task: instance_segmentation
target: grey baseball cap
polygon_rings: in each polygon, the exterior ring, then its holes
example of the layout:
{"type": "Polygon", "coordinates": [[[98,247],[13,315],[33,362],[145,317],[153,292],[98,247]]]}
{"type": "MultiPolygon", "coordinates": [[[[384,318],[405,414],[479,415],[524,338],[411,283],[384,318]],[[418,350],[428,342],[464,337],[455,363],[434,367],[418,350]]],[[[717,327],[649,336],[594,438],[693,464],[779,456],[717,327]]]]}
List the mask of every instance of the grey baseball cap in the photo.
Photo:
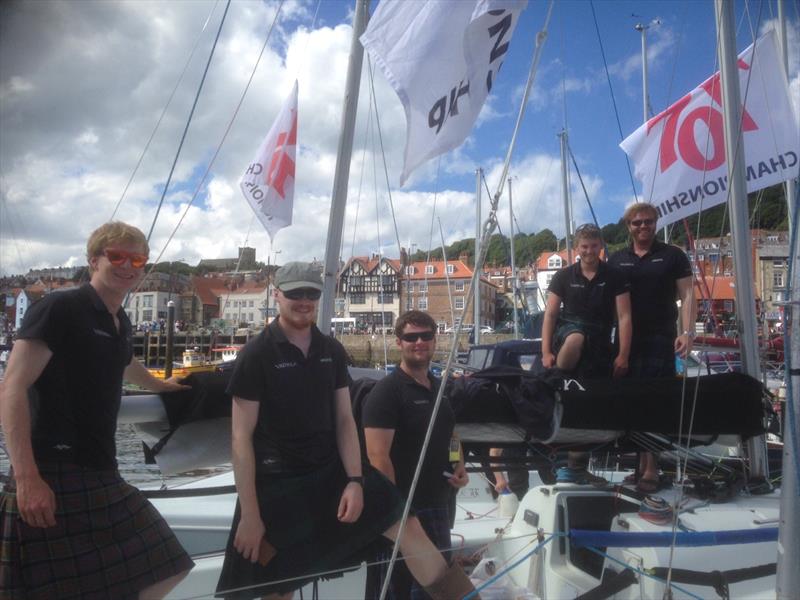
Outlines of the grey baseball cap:
{"type": "Polygon", "coordinates": [[[277,288],[283,291],[289,291],[302,288],[313,288],[321,291],[323,287],[320,269],[315,267],[310,263],[302,262],[288,262],[277,270],[274,281],[277,288]]]}

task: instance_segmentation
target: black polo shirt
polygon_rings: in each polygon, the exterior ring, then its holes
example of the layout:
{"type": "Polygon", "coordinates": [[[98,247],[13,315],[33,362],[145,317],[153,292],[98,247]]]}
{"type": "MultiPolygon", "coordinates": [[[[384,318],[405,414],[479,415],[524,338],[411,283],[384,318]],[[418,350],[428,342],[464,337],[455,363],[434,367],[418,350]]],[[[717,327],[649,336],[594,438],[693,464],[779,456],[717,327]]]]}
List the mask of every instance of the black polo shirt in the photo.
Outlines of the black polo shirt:
{"type": "Polygon", "coordinates": [[[117,465],[115,435],[124,369],[131,362],[133,355],[130,321],[121,307],[117,313],[121,330],[117,332],[112,316],[92,286],[87,284],[77,289],[49,294],[31,306],[17,335],[19,339],[40,340],[54,353],[42,373],[29,391],[32,424],[31,437],[36,461],[67,461],[91,468],[115,469],[117,465]]]}
{"type": "MultiPolygon", "coordinates": [[[[408,494],[431,416],[440,382],[429,373],[430,390],[421,385],[401,369],[397,369],[378,382],[365,400],[362,416],[362,427],[389,429],[395,430],[390,456],[395,471],[396,485],[403,494],[408,494]]],[[[448,401],[444,398],[439,410],[412,504],[416,509],[447,506],[453,490],[443,472],[452,472],[453,467],[449,461],[449,447],[455,423],[455,417],[448,401]]]]}
{"type": "Polygon", "coordinates": [[[260,402],[258,421],[253,436],[257,473],[307,473],[338,457],[335,426],[335,391],[348,386],[346,352],[340,343],[322,334],[316,327],[312,325],[312,338],[307,357],[287,339],[276,319],[256,337],[249,341],[239,353],[227,392],[243,399],[260,402]]]}
{"type": "Polygon", "coordinates": [[[577,319],[610,330],[615,320],[616,297],[629,291],[629,286],[623,274],[618,270],[601,261],[598,266],[598,271],[590,281],[583,275],[579,261],[560,270],[553,276],[548,289],[562,299],[564,317],[577,319]]]}
{"type": "Polygon", "coordinates": [[[676,280],[692,276],[692,270],[687,256],[680,248],[655,240],[649,252],[641,257],[637,256],[632,246],[619,250],[610,257],[609,263],[620,269],[628,277],[631,287],[632,318],[634,339],[642,335],[660,334],[675,337],[677,333],[677,324],[678,311],[676,303],[677,297],[676,280]]]}

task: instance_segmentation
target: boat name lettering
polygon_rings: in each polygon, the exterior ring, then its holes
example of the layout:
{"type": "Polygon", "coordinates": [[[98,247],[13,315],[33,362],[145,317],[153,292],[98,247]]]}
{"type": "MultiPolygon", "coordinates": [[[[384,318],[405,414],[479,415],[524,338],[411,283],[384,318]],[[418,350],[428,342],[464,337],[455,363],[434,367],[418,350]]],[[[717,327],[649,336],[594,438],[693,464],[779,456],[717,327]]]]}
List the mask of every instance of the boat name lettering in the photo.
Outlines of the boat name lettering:
{"type": "Polygon", "coordinates": [[[93,331],[96,335],[99,335],[105,337],[111,338],[113,336],[107,332],[97,328],[94,328],[93,331]]]}
{"type": "Polygon", "coordinates": [[[298,366],[298,363],[294,361],[288,361],[286,362],[276,363],[274,368],[279,369],[290,368],[298,366]]]}
{"type": "MultiPolygon", "coordinates": [[[[490,39],[496,38],[489,56],[489,69],[486,76],[486,86],[487,92],[491,92],[494,77],[502,65],[502,59],[507,52],[510,43],[506,36],[512,27],[513,14],[505,9],[489,10],[488,15],[496,20],[486,28],[490,39]]],[[[462,95],[469,95],[470,89],[470,80],[462,78],[457,85],[453,86],[449,93],[436,100],[429,111],[428,118],[428,124],[430,128],[435,128],[438,135],[448,117],[459,115],[458,100],[462,95]]]]}
{"type": "Polygon", "coordinates": [[[573,379],[565,379],[563,383],[563,391],[569,391],[573,384],[576,386],[579,391],[587,391],[577,380],[573,379]]]}

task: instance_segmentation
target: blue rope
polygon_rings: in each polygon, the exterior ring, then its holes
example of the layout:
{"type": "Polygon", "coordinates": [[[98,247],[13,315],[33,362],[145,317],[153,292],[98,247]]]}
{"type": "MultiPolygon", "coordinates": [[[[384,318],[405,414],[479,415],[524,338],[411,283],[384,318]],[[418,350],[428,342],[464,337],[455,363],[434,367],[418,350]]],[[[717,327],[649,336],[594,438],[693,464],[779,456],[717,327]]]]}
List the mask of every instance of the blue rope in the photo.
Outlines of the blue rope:
{"type": "Polygon", "coordinates": [[[622,566],[626,569],[630,570],[639,575],[650,578],[669,587],[671,589],[673,588],[697,600],[705,600],[700,596],[698,596],[679,586],[673,583],[667,584],[667,581],[650,574],[640,569],[635,568],[620,560],[610,556],[606,553],[599,550],[593,547],[586,546],[587,549],[622,566]]]}
{"type": "Polygon", "coordinates": [[[512,569],[519,565],[546,545],[556,537],[566,535],[562,533],[555,533],[538,545],[532,550],[516,561],[503,569],[487,580],[481,585],[464,597],[463,600],[470,600],[476,597],[480,591],[496,581],[501,577],[512,569]]]}
{"type": "Polygon", "coordinates": [[[167,192],[189,128],[211,62],[230,4],[230,0],[228,0],[218,28],[216,36],[202,76],[201,81],[194,99],[193,104],[184,129],[179,145],[160,199],[154,218],[147,236],[147,241],[149,242],[155,226],[159,213],[164,201],[167,192]]]}

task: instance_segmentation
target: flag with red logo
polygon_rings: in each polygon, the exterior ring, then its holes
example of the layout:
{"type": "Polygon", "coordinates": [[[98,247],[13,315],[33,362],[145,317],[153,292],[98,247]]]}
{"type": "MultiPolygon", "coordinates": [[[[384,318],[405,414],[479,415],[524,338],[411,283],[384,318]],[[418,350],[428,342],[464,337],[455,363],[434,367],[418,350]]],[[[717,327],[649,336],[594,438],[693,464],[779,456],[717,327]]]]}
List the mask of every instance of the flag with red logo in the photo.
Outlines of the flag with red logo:
{"type": "MultiPolygon", "coordinates": [[[[726,201],[728,196],[727,166],[723,133],[722,94],[719,73],[717,73],[657,116],[650,119],[620,144],[634,163],[636,176],[643,182],[643,198],[654,205],[659,213],[659,226],[663,226],[726,201]]],[[[738,56],[738,67],[742,102],[742,132],[748,192],[752,192],[798,176],[798,158],[800,154],[800,139],[796,117],[792,109],[788,84],[781,65],[774,31],[769,31],[738,56]]]]}
{"type": "Polygon", "coordinates": [[[401,100],[406,113],[407,131],[404,165],[400,180],[402,186],[413,170],[430,159],[459,146],[469,134],[498,75],[521,12],[528,0],[428,0],[424,2],[412,2],[404,0],[382,0],[360,40],[401,100]]]}
{"type": "Polygon", "coordinates": [[[269,234],[271,241],[279,230],[291,224],[292,220],[297,134],[297,114],[298,84],[296,80],[293,88],[278,116],[258,150],[255,158],[247,168],[240,181],[240,187],[246,199],[269,234]]]}

